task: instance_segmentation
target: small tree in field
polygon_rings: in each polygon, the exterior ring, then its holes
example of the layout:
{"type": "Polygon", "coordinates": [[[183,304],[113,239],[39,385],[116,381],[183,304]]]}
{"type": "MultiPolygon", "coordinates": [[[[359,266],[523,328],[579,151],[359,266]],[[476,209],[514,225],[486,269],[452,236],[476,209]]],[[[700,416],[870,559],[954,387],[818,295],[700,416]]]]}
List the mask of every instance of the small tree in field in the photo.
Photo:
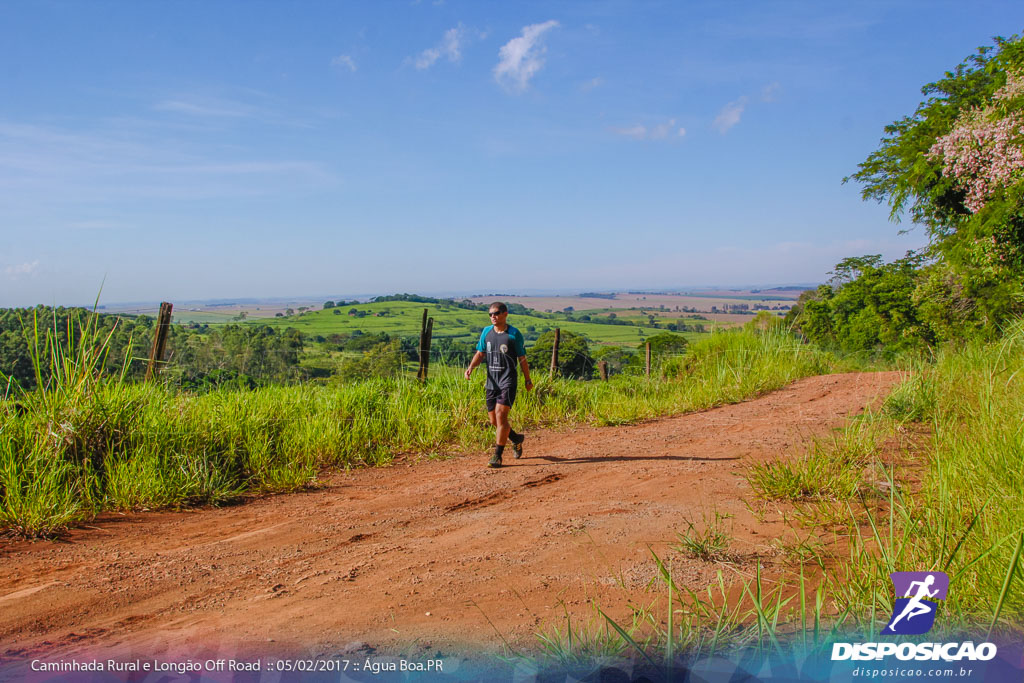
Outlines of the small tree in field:
{"type": "MultiPolygon", "coordinates": [[[[562,376],[580,379],[589,379],[593,377],[595,366],[587,341],[584,337],[562,330],[560,338],[558,360],[559,369],[562,376]]],[[[540,370],[546,370],[550,365],[554,341],[554,330],[542,333],[533,346],[527,350],[527,358],[531,367],[540,370]]]]}
{"type": "Polygon", "coordinates": [[[651,346],[652,356],[657,357],[684,354],[689,341],[684,336],[665,332],[652,336],[638,346],[639,351],[645,352],[646,344],[649,342],[651,346]]]}

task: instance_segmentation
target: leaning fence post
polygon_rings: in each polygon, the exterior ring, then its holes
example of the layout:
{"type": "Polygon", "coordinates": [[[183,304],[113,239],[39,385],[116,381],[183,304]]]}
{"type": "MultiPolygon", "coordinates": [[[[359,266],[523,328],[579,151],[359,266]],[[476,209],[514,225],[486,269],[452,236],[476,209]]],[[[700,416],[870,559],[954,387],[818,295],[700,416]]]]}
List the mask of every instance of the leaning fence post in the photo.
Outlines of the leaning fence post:
{"type": "Polygon", "coordinates": [[[645,365],[646,369],[646,376],[650,378],[651,370],[651,345],[648,340],[645,344],[645,351],[646,361],[645,365]]]}
{"type": "Polygon", "coordinates": [[[420,338],[419,343],[419,365],[417,375],[417,379],[421,380],[425,378],[425,357],[429,352],[426,340],[428,313],[428,309],[424,308],[422,317],[420,338]]]}
{"type": "Polygon", "coordinates": [[[560,343],[560,328],[556,328],[552,352],[550,368],[550,373],[553,377],[557,374],[559,369],[558,364],[558,355],[560,343]]]}
{"type": "Polygon", "coordinates": [[[424,350],[421,357],[422,361],[422,380],[426,382],[428,374],[430,349],[432,337],[433,318],[430,317],[427,322],[425,333],[424,350]]]}
{"type": "Polygon", "coordinates": [[[606,381],[608,380],[608,365],[606,361],[601,361],[598,363],[599,375],[601,380],[606,381]]]}
{"type": "Polygon", "coordinates": [[[170,323],[173,305],[168,302],[162,302],[160,308],[154,332],[153,343],[152,345],[145,379],[148,381],[154,379],[159,371],[159,364],[162,362],[166,346],[166,341],[170,323]]]}

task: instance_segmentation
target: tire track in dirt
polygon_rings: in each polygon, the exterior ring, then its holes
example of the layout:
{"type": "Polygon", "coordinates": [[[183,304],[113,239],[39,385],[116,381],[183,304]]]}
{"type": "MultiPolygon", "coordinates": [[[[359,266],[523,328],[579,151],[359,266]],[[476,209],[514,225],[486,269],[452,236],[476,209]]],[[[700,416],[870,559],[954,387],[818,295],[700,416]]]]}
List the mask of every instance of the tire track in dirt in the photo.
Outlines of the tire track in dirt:
{"type": "MultiPolygon", "coordinates": [[[[715,511],[727,516],[734,551],[745,560],[726,571],[732,579],[775,561],[773,541],[787,530],[778,514],[754,515],[743,500],[751,496],[742,472],[752,462],[800,452],[810,438],[824,434],[887,393],[899,377],[895,372],[809,377],[758,399],[638,425],[529,433],[524,457],[496,471],[486,468],[488,454],[472,453],[441,461],[422,460],[332,475],[318,491],[262,498],[241,506],[181,512],[104,516],[59,542],[0,541],[0,662],[14,663],[31,654],[110,656],[217,656],[332,653],[372,646],[408,652],[494,648],[504,639],[517,646],[532,646],[537,630],[561,622],[565,609],[577,620],[591,616],[591,598],[613,613],[652,599],[645,586],[655,574],[649,552],[670,553],[678,533],[715,511]]],[[[699,591],[711,582],[720,567],[674,555],[677,579],[699,591]]]]}

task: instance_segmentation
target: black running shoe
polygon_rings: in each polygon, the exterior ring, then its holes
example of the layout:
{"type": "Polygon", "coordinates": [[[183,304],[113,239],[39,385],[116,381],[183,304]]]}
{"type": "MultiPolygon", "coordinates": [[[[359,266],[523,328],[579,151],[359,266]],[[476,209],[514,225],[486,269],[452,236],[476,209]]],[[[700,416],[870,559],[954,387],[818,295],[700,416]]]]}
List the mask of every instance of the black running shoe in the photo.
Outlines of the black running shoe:
{"type": "Polygon", "coordinates": [[[502,457],[500,454],[494,453],[488,463],[488,466],[492,468],[500,468],[502,465],[502,457]]]}
{"type": "Polygon", "coordinates": [[[520,435],[518,442],[513,441],[512,447],[513,445],[514,458],[517,459],[521,458],[523,454],[523,443],[525,440],[525,435],[520,435]]]}

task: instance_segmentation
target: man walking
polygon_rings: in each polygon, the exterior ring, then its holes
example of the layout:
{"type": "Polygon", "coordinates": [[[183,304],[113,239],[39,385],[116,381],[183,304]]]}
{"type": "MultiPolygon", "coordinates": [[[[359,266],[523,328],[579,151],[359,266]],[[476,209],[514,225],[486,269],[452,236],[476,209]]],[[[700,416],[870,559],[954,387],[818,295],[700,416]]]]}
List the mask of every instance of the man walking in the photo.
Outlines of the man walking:
{"type": "Polygon", "coordinates": [[[491,468],[501,467],[503,451],[507,442],[511,439],[515,458],[521,458],[524,435],[511,430],[508,417],[516,396],[518,378],[516,364],[522,368],[526,391],[532,389],[523,336],[516,328],[507,324],[508,308],[503,302],[495,302],[489,306],[489,314],[492,324],[483,330],[474,356],[465,372],[465,377],[468,381],[474,369],[486,358],[485,402],[490,423],[496,428],[496,443],[494,453],[488,463],[491,468]]]}

